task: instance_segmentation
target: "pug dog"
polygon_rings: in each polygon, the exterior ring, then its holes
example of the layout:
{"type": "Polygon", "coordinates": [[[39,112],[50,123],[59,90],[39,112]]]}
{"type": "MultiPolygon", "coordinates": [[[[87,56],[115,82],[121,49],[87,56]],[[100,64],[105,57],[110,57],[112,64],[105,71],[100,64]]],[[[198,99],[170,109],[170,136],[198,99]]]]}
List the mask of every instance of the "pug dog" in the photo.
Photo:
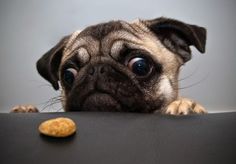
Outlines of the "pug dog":
{"type": "MultiPolygon", "coordinates": [[[[37,63],[37,69],[40,75],[52,84],[53,88],[57,91],[61,86],[62,104],[64,111],[99,111],[122,112],[131,112],[152,113],[161,112],[165,114],[178,115],[185,115],[193,113],[206,113],[206,110],[197,102],[187,98],[183,98],[179,96],[178,87],[179,89],[178,79],[181,66],[182,66],[191,59],[191,51],[190,46],[194,46],[201,53],[205,53],[206,37],[206,29],[202,27],[185,23],[174,19],[162,17],[150,20],[137,20],[130,23],[123,21],[112,21],[88,27],[81,31],[76,31],[65,37],[51,49],[40,58],[37,63]]],[[[15,112],[37,112],[38,110],[32,106],[15,106],[12,111],[15,112]]]]}

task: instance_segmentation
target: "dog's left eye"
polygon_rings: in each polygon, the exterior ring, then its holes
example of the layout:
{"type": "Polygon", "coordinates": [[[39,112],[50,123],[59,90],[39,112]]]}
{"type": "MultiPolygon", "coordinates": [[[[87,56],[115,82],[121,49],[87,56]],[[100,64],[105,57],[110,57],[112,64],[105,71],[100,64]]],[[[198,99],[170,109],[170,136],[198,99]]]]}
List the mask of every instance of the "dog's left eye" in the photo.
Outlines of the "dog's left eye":
{"type": "Polygon", "coordinates": [[[74,81],[77,74],[77,70],[76,70],[73,68],[69,68],[65,70],[64,71],[64,80],[68,85],[72,85],[74,81]]]}
{"type": "Polygon", "coordinates": [[[130,70],[134,73],[139,76],[144,76],[150,73],[151,69],[151,66],[147,59],[140,57],[134,57],[136,58],[132,58],[131,61],[130,59],[127,65],[130,70]]]}

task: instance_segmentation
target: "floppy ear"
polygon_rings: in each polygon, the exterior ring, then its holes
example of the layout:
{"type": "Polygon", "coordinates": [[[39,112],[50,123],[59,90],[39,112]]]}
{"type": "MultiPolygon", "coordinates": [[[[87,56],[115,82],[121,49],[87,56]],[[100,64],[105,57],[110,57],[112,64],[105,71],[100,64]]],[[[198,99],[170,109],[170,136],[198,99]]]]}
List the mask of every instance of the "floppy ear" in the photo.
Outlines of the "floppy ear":
{"type": "Polygon", "coordinates": [[[62,40],[58,43],[41,57],[37,62],[36,66],[37,66],[38,73],[44,78],[50,82],[55,90],[58,90],[59,88],[58,79],[59,81],[58,69],[59,71],[59,66],[61,62],[61,60],[66,43],[67,43],[70,36],[68,35],[61,39],[62,40]]]}
{"type": "Polygon", "coordinates": [[[192,45],[196,47],[201,53],[205,53],[206,37],[206,30],[205,28],[194,25],[183,23],[183,22],[172,19],[162,17],[156,19],[143,21],[143,22],[151,31],[155,33],[158,38],[166,47],[175,53],[177,53],[182,58],[184,62],[186,62],[191,59],[191,51],[189,47],[190,46],[192,45]]]}

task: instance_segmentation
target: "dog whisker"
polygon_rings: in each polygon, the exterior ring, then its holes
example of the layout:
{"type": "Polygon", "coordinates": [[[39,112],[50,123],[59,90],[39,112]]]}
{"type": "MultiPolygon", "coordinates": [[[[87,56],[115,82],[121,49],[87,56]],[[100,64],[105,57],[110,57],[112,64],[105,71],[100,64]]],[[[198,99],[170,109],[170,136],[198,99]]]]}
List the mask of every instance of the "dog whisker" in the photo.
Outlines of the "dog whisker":
{"type": "Polygon", "coordinates": [[[189,85],[182,87],[178,88],[179,90],[186,89],[190,88],[199,84],[208,79],[209,75],[209,74],[208,72],[205,76],[198,81],[189,85]]]}
{"type": "Polygon", "coordinates": [[[62,96],[55,96],[57,97],[53,97],[49,99],[49,100],[45,102],[43,108],[40,110],[41,112],[47,110],[45,109],[49,109],[53,108],[54,105],[60,103],[62,102],[60,101],[64,101],[63,100],[62,96]]]}
{"type": "Polygon", "coordinates": [[[191,72],[193,73],[191,73],[188,75],[187,75],[184,77],[178,80],[179,82],[187,79],[191,77],[195,74],[196,74],[199,69],[199,67],[196,67],[198,68],[194,68],[196,69],[191,72]]]}
{"type": "Polygon", "coordinates": [[[55,111],[58,112],[63,112],[63,108],[62,107],[57,110],[55,111]]]}

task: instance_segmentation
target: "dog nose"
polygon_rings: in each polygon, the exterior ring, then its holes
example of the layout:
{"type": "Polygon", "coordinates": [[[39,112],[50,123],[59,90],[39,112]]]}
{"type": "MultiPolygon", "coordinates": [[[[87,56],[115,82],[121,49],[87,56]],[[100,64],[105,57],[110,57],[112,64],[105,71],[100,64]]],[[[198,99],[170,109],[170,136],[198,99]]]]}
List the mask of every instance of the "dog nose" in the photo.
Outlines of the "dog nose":
{"type": "Polygon", "coordinates": [[[110,66],[107,64],[97,64],[92,66],[88,69],[88,73],[91,75],[95,75],[96,74],[100,75],[104,74],[104,73],[109,71],[110,69],[111,71],[111,66],[110,66]]]}

